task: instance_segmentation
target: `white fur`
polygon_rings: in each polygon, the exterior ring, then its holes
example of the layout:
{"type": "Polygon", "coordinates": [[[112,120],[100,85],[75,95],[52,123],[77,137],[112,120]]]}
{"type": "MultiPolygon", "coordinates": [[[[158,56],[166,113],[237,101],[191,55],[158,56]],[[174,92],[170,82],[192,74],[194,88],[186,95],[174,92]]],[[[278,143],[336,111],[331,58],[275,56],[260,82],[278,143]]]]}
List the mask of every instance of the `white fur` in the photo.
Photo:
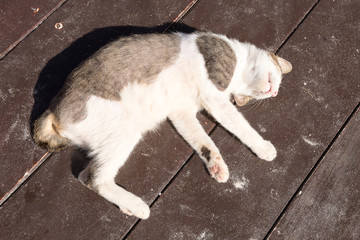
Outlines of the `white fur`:
{"type": "MultiPolygon", "coordinates": [[[[225,91],[219,91],[208,78],[204,60],[197,47],[196,42],[197,34],[179,34],[182,40],[180,53],[175,63],[161,72],[152,84],[130,84],[121,91],[121,101],[112,101],[93,96],[87,101],[87,118],[79,123],[69,125],[60,133],[75,144],[90,150],[92,155],[101,167],[96,174],[95,181],[99,194],[120,207],[124,212],[133,214],[141,218],[148,218],[150,211],[148,206],[139,198],[115,184],[114,179],[118,170],[125,162],[132,150],[144,133],[155,128],[162,121],[168,117],[182,136],[200,155],[208,167],[210,173],[218,182],[224,182],[228,180],[229,174],[227,167],[220,154],[218,149],[196,119],[196,113],[204,108],[221,124],[236,136],[256,154],[264,160],[271,161],[276,157],[276,151],[273,145],[261,137],[229,101],[230,94],[241,94],[261,98],[269,97],[271,95],[260,95],[261,88],[266,89],[267,82],[263,83],[254,92],[254,83],[246,69],[250,69],[249,60],[253,58],[259,62],[250,63],[262,69],[267,68],[275,75],[276,67],[271,65],[271,60],[261,59],[266,57],[266,53],[249,44],[241,43],[235,40],[230,40],[224,36],[216,35],[228,42],[235,51],[237,59],[236,68],[229,86],[225,91]],[[211,159],[208,163],[200,153],[202,145],[211,151],[211,159]],[[258,55],[262,56],[259,60],[258,55]]],[[[280,84],[281,77],[276,76],[272,87],[277,90],[280,84]]],[[[265,75],[261,71],[253,74],[265,75]]]]}

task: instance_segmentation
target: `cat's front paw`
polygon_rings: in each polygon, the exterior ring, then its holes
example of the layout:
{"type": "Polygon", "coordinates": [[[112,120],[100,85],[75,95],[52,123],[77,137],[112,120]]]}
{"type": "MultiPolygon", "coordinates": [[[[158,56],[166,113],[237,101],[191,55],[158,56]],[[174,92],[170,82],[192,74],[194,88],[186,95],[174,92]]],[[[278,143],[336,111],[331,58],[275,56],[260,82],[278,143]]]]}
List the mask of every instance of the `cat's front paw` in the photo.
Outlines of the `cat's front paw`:
{"type": "Polygon", "coordinates": [[[148,206],[141,198],[136,197],[132,199],[131,199],[127,205],[125,206],[121,206],[120,208],[122,212],[130,216],[134,215],[135,216],[142,219],[146,219],[149,217],[150,213],[150,209],[148,206]]]}
{"type": "Polygon", "coordinates": [[[227,182],[227,181],[229,178],[229,173],[228,168],[226,164],[220,155],[221,154],[217,154],[207,163],[207,167],[210,174],[217,182],[227,182]]]}
{"type": "Polygon", "coordinates": [[[252,148],[253,152],[260,158],[267,161],[273,161],[277,155],[277,152],[275,148],[271,142],[269,141],[264,141],[252,148]]]}

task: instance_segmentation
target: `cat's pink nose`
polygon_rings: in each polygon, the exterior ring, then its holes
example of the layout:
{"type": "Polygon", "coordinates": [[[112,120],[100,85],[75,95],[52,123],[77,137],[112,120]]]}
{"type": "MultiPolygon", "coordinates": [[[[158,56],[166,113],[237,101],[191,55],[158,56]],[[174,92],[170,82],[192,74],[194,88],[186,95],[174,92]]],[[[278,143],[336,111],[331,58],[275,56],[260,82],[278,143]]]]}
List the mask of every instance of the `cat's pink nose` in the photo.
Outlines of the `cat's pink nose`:
{"type": "Polygon", "coordinates": [[[272,94],[272,98],[273,97],[277,96],[278,93],[277,92],[273,92],[272,94]]]}

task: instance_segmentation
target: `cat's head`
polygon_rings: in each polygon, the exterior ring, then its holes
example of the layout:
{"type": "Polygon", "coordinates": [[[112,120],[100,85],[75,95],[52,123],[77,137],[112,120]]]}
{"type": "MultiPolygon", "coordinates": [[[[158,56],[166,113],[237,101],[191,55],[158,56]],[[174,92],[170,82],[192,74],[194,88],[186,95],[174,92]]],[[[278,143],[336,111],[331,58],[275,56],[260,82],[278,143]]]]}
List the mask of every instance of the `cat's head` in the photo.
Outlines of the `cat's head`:
{"type": "Polygon", "coordinates": [[[250,54],[248,58],[247,65],[244,70],[243,77],[243,83],[247,86],[238,94],[234,94],[235,99],[238,105],[242,105],[246,104],[249,99],[263,99],[271,97],[274,97],[278,94],[283,74],[289,73],[292,69],[291,63],[284,59],[270,52],[256,49],[256,53],[250,54]]]}

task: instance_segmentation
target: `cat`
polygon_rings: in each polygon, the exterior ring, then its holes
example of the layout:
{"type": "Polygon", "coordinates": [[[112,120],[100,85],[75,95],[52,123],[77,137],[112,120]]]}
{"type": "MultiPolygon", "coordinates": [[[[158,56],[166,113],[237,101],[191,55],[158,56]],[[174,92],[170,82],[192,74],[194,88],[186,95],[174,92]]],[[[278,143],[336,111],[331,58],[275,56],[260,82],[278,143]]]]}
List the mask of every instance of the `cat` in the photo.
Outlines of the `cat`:
{"type": "Polygon", "coordinates": [[[271,162],[278,154],[271,142],[264,140],[250,125],[230,100],[234,98],[237,105],[244,105],[250,99],[263,99],[277,96],[282,76],[292,70],[290,62],[267,51],[260,49],[249,43],[243,43],[225,36],[208,32],[196,32],[191,34],[179,33],[133,35],[120,38],[104,46],[75,69],[68,77],[63,87],[47,109],[35,122],[33,130],[33,137],[36,143],[51,152],[73,145],[86,149],[93,160],[79,175],[79,180],[88,187],[119,207],[123,213],[145,219],[149,217],[150,209],[144,201],[116,184],[114,180],[119,168],[124,164],[134,147],[146,132],[155,128],[163,121],[168,118],[179,133],[200,156],[212,177],[218,182],[226,182],[229,177],[229,170],[218,149],[197,120],[196,113],[204,109],[248,147],[261,159],[271,162]]]}

